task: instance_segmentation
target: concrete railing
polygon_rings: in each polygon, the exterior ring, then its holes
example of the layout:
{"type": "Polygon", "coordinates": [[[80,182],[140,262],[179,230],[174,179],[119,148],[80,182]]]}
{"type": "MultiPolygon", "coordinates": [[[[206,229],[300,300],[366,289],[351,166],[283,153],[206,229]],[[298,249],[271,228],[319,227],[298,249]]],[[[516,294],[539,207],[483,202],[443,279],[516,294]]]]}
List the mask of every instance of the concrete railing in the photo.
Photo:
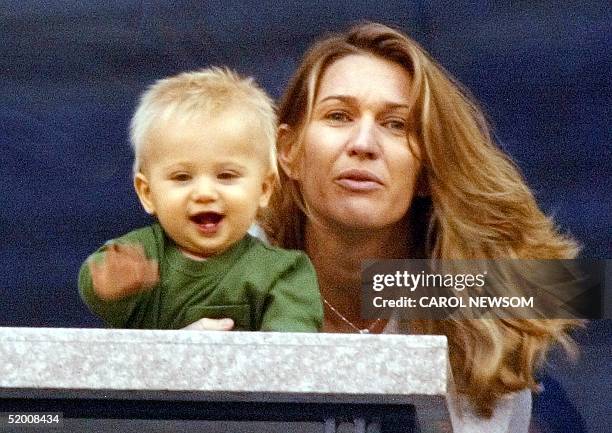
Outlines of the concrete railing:
{"type": "Polygon", "coordinates": [[[0,412],[63,412],[64,426],[70,426],[73,419],[107,420],[115,418],[139,420],[181,420],[321,422],[326,431],[335,431],[339,422],[353,421],[357,431],[435,431],[435,426],[449,425],[446,403],[448,372],[446,337],[434,336],[269,333],[137,330],[26,328],[0,328],[0,412]]]}

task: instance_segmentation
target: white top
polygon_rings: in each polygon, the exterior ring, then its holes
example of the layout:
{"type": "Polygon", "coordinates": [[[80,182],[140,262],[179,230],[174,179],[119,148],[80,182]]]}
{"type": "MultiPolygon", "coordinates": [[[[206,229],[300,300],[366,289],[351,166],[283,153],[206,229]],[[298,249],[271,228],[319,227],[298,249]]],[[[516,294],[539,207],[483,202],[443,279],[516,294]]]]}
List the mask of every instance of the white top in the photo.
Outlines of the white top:
{"type": "MultiPolygon", "coordinates": [[[[491,418],[487,419],[475,414],[466,396],[452,393],[447,400],[450,417],[454,433],[528,433],[530,421],[532,404],[532,397],[529,388],[518,392],[507,394],[499,400],[491,418]]],[[[396,317],[392,317],[382,333],[399,333],[399,323],[396,317]]]]}
{"type": "Polygon", "coordinates": [[[518,392],[509,394],[501,398],[494,410],[492,417],[487,419],[478,416],[474,413],[465,397],[460,395],[458,400],[452,398],[448,400],[448,406],[453,427],[454,433],[528,433],[531,413],[531,393],[529,388],[518,392]]]}

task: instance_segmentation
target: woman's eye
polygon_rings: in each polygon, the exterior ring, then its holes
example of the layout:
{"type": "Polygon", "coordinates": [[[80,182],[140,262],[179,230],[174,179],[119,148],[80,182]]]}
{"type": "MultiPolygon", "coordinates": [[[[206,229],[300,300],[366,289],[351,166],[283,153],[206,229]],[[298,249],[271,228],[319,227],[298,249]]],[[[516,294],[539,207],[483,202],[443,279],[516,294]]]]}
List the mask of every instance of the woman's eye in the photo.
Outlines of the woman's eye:
{"type": "Polygon", "coordinates": [[[325,118],[334,122],[347,122],[351,120],[350,115],[347,113],[343,111],[333,111],[327,114],[326,114],[325,118]]]}
{"type": "Polygon", "coordinates": [[[401,131],[406,131],[407,126],[407,122],[405,120],[397,119],[390,119],[385,121],[383,125],[387,128],[394,130],[401,131]]]}

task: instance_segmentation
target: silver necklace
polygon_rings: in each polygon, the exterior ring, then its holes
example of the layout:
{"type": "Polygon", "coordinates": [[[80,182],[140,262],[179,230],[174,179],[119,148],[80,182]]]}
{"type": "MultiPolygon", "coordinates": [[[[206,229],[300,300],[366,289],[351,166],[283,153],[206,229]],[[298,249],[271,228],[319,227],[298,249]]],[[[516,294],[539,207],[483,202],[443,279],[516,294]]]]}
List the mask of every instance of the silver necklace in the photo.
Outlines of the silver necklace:
{"type": "Polygon", "coordinates": [[[354,330],[361,334],[369,334],[372,330],[381,320],[381,318],[377,318],[374,323],[372,323],[369,327],[364,329],[360,328],[355,325],[344,316],[335,308],[323,297],[324,304],[328,306],[330,310],[334,313],[343,321],[347,324],[354,330]]]}

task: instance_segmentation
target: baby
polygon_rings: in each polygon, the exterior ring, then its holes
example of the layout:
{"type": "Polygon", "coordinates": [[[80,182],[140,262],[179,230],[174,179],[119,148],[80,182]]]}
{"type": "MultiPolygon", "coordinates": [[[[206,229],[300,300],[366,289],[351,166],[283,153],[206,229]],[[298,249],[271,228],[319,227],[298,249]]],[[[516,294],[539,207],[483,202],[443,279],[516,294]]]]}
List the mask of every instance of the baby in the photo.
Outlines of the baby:
{"type": "Polygon", "coordinates": [[[315,332],[321,327],[323,314],[315,272],[309,260],[303,253],[268,246],[247,233],[259,210],[267,205],[277,178],[275,145],[276,119],[271,99],[249,79],[244,79],[229,70],[213,68],[195,72],[184,73],[157,82],[145,92],[131,122],[131,140],[135,156],[134,169],[134,188],[145,211],[156,217],[157,223],[107,242],[82,265],[79,275],[79,292],[89,308],[113,327],[132,328],[178,329],[204,318],[232,318],[237,330],[315,332]]]}

